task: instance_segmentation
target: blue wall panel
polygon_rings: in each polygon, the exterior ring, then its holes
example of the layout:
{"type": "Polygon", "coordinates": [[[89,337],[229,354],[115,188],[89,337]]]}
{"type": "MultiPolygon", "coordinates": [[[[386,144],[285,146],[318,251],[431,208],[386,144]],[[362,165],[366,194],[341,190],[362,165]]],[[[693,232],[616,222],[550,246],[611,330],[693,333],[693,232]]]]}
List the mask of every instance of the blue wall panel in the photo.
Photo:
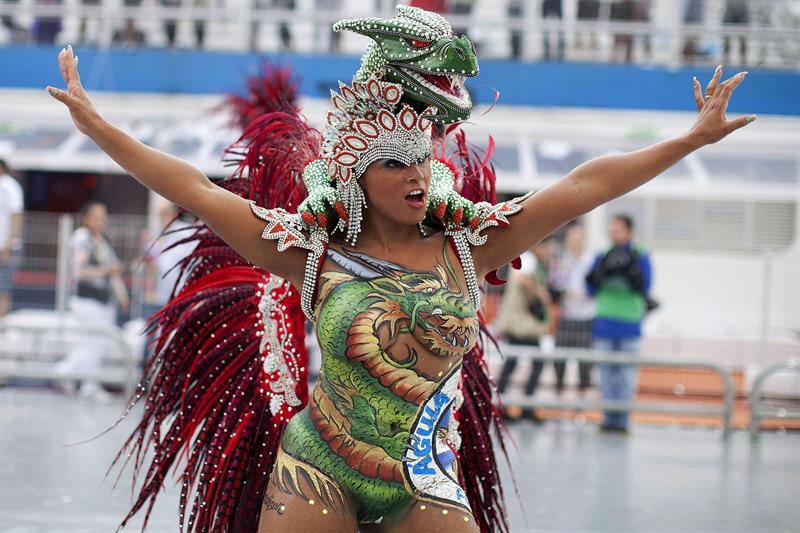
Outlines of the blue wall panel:
{"type": "MultiPolygon", "coordinates": [[[[508,61],[481,61],[481,76],[467,82],[477,101],[487,103],[493,99],[494,89],[500,92],[499,105],[555,106],[663,110],[693,110],[691,78],[694,74],[704,80],[711,76],[711,68],[685,68],[674,70],[639,66],[562,63],[523,63],[508,61]]],[[[359,64],[356,57],[275,54],[269,55],[152,49],[98,51],[82,48],[79,53],[82,79],[87,90],[203,94],[242,91],[246,74],[258,71],[265,58],[277,64],[290,64],[301,79],[301,93],[314,97],[326,96],[338,79],[349,80],[359,64]]],[[[800,72],[761,71],[751,69],[747,80],[734,96],[729,109],[731,113],[755,113],[800,115],[800,72]]],[[[56,63],[57,47],[43,46],[10,46],[0,48],[0,87],[27,88],[44,88],[47,84],[62,86],[56,63]]]]}

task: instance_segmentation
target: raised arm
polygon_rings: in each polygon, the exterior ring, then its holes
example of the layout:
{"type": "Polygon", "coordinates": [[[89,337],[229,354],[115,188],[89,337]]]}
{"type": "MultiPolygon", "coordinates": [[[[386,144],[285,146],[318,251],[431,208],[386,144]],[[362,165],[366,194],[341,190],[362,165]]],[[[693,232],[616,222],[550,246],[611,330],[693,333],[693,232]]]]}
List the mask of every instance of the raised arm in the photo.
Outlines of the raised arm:
{"type": "Polygon", "coordinates": [[[67,85],[66,92],[49,86],[47,91],[55,98],[66,105],[78,130],[90,137],[99,147],[140,183],[171,201],[194,213],[227,243],[252,263],[289,280],[299,287],[302,280],[305,253],[297,249],[290,249],[282,253],[278,252],[276,242],[260,239],[265,223],[253,215],[246,200],[214,184],[198,169],[180,159],[147,146],[124,132],[101,117],[81,85],[75,56],[70,46],[59,53],[58,61],[61,74],[67,85]]]}
{"type": "Polygon", "coordinates": [[[481,276],[507,263],[564,224],[615,198],[623,195],[651,180],[692,152],[705,145],[714,143],[756,119],[754,114],[727,121],[725,113],[731,95],[748,73],[742,72],[721,83],[722,69],[720,65],[709,83],[704,98],[699,82],[694,79],[694,93],[699,114],[693,127],[685,134],[630,153],[595,158],[579,166],[559,181],[524,200],[521,211],[510,219],[510,225],[487,229],[488,240],[486,244],[475,249],[474,255],[477,274],[481,276]]]}

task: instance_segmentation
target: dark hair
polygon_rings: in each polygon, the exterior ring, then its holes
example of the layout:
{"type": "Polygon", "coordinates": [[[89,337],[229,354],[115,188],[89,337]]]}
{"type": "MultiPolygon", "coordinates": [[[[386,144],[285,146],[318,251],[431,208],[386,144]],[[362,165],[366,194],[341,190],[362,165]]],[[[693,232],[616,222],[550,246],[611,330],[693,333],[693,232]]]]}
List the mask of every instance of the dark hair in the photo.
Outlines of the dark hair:
{"type": "Polygon", "coordinates": [[[83,222],[91,209],[96,206],[101,206],[106,209],[106,205],[101,202],[96,200],[90,200],[85,202],[81,208],[79,212],[80,222],[82,226],[83,222]]]}
{"type": "Polygon", "coordinates": [[[613,220],[617,220],[623,223],[626,227],[628,231],[632,231],[634,226],[632,217],[626,214],[615,214],[612,218],[613,220]]]}
{"type": "Polygon", "coordinates": [[[3,171],[8,172],[9,170],[9,168],[6,162],[3,158],[0,158],[0,168],[1,166],[3,171]]]}

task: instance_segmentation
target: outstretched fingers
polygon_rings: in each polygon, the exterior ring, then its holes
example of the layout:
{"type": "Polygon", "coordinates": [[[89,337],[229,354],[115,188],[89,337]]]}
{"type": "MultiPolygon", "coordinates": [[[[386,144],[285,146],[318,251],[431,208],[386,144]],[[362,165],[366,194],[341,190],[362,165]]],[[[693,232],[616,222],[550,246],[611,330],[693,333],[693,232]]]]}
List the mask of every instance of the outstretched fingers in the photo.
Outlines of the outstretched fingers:
{"type": "Polygon", "coordinates": [[[723,112],[727,110],[728,103],[733,92],[742,82],[746,78],[747,72],[743,71],[725,81],[720,87],[719,92],[720,102],[723,112]]]}
{"type": "Polygon", "coordinates": [[[723,73],[722,65],[718,65],[716,68],[714,73],[706,88],[705,93],[705,97],[706,99],[712,96],[715,92],[718,86],[720,80],[723,73]]]}
{"type": "Polygon", "coordinates": [[[698,112],[701,112],[704,102],[703,98],[701,85],[697,78],[693,77],[694,96],[698,112]]]}
{"type": "Polygon", "coordinates": [[[56,99],[69,106],[72,99],[77,91],[81,89],[77,68],[76,58],[70,45],[60,51],[57,58],[60,73],[66,85],[66,90],[62,90],[51,86],[46,87],[47,92],[56,99]]]}
{"type": "Polygon", "coordinates": [[[67,71],[69,75],[70,82],[75,82],[80,83],[80,79],[77,68],[77,59],[70,44],[67,49],[67,54],[66,58],[67,66],[67,71]]]}
{"type": "Polygon", "coordinates": [[[726,122],[726,126],[729,133],[741,128],[751,123],[757,119],[757,115],[746,115],[726,122]]]}

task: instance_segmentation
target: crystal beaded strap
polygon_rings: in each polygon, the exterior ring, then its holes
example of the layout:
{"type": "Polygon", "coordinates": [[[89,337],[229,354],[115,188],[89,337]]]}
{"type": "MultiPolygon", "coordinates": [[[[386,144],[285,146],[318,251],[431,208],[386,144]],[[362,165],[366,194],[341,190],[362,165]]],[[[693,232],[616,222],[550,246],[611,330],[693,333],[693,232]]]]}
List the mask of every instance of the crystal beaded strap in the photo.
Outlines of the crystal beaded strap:
{"type": "Polygon", "coordinates": [[[454,232],[449,234],[453,240],[464,274],[470,299],[475,306],[476,310],[479,310],[481,305],[481,297],[471,250],[465,231],[454,232]]]}
{"type": "Polygon", "coordinates": [[[266,240],[278,240],[277,249],[282,252],[292,247],[302,248],[309,251],[306,260],[300,298],[301,308],[308,319],[313,321],[313,299],[315,294],[318,271],[328,243],[328,233],[317,226],[310,226],[304,222],[299,214],[291,214],[282,209],[265,209],[250,201],[251,210],[257,217],[267,222],[261,236],[266,240]]]}
{"type": "Polygon", "coordinates": [[[522,196],[514,198],[508,201],[493,205],[483,202],[476,204],[479,220],[478,224],[473,228],[469,226],[462,226],[447,228],[444,233],[452,238],[459,256],[465,276],[469,294],[472,301],[478,310],[480,306],[480,291],[471,250],[471,246],[480,246],[486,243],[488,236],[481,234],[484,230],[496,226],[505,226],[509,224],[508,217],[520,211],[522,202],[534,193],[530,192],[522,196]]]}

